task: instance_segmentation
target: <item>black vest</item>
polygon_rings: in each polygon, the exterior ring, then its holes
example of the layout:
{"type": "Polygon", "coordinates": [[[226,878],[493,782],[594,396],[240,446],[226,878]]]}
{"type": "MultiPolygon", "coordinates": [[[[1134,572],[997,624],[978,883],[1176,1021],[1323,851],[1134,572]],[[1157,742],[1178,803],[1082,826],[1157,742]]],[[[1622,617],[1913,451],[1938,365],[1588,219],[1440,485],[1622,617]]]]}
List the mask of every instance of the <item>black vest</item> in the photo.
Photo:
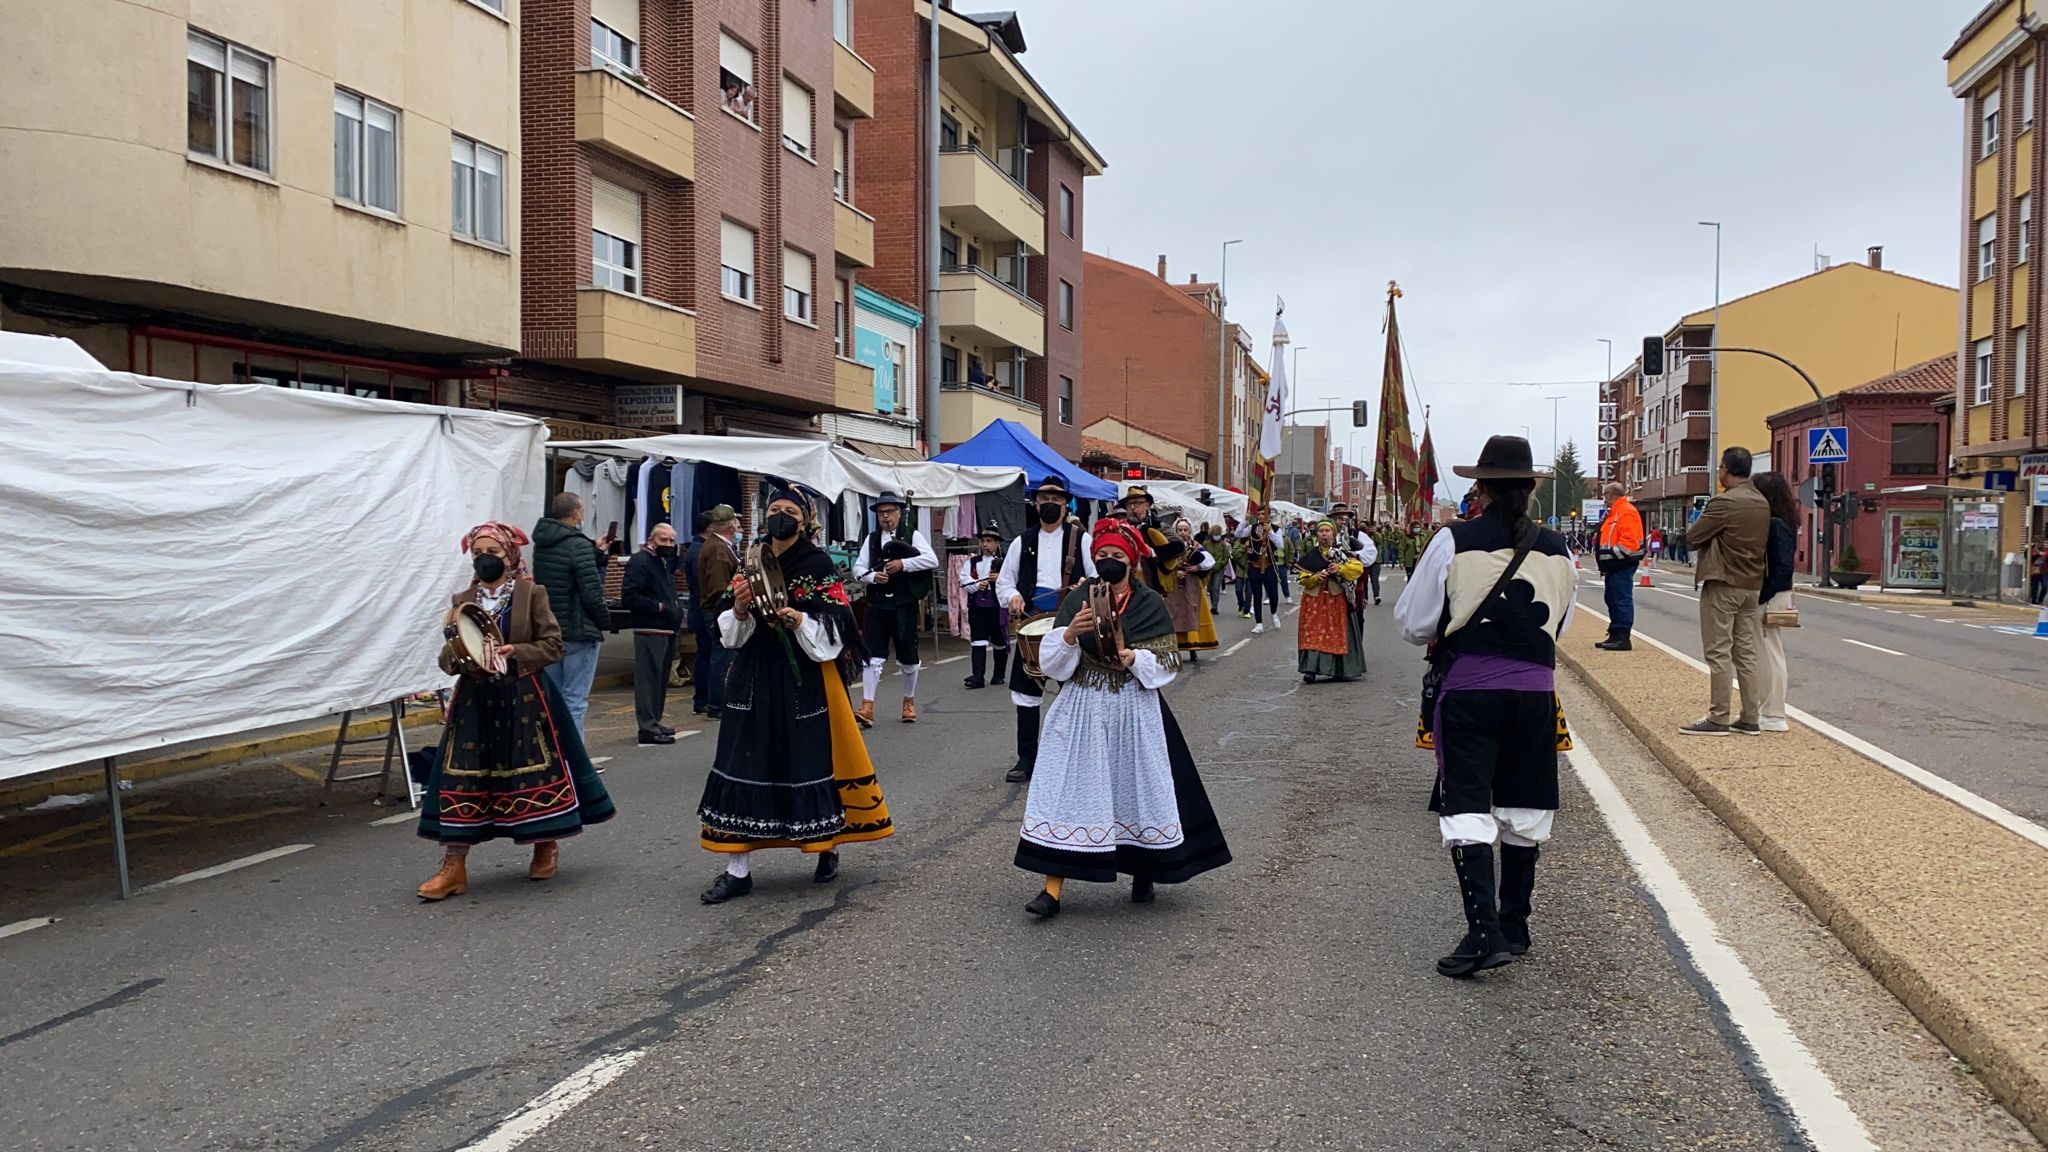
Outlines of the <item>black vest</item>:
{"type": "MultiPolygon", "coordinates": [[[[1568,597],[1575,589],[1568,544],[1559,533],[1542,528],[1510,587],[1438,643],[1438,656],[1490,654],[1555,667],[1555,635],[1567,603],[1545,604],[1534,595],[1539,575],[1552,583],[1562,583],[1568,597]]],[[[1457,558],[1492,553],[1500,560],[1491,570],[1494,578],[1516,548],[1505,517],[1486,513],[1469,520],[1455,522],[1448,526],[1455,548],[1439,630],[1449,626],[1456,617],[1474,606],[1469,601],[1487,593],[1495,580],[1466,577],[1457,558]]]]}
{"type": "Polygon", "coordinates": [[[1028,528],[1020,539],[1018,590],[1024,594],[1027,612],[1047,611],[1035,605],[1041,591],[1062,592],[1079,583],[1084,574],[1079,537],[1081,530],[1071,523],[1062,526],[1062,551],[1065,558],[1060,589],[1040,589],[1036,582],[1038,578],[1038,547],[1043,531],[1035,525],[1028,528]]]}

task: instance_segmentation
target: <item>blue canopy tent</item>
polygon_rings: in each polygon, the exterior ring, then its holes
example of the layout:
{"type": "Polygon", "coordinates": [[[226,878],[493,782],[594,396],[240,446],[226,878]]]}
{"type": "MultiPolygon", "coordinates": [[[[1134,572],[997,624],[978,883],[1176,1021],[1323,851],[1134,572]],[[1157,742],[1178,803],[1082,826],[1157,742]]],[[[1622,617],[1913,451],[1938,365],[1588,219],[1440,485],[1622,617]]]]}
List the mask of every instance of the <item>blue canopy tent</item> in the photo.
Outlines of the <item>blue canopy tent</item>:
{"type": "Polygon", "coordinates": [[[1026,474],[1027,487],[1036,485],[1049,475],[1059,478],[1077,498],[1114,502],[1119,495],[1115,484],[1090,474],[1060,456],[1023,425],[997,418],[970,439],[932,458],[938,462],[961,465],[977,465],[1021,468],[1026,474]]]}

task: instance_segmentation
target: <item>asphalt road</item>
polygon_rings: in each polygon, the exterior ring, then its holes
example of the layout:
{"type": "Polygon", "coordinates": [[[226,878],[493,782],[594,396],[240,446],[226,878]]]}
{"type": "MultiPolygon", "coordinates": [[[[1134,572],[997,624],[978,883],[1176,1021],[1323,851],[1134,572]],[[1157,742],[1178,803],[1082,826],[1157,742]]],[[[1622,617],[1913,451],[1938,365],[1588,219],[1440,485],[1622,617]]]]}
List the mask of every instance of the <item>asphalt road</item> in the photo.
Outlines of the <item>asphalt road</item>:
{"type": "MultiPolygon", "coordinates": [[[[426,907],[410,892],[433,868],[436,850],[367,806],[283,816],[273,844],[306,838],[307,851],[119,904],[95,898],[50,908],[63,882],[0,889],[0,921],[56,911],[59,922],[0,940],[0,1129],[13,1149],[423,1150],[508,1147],[503,1118],[594,1065],[616,1079],[523,1116],[539,1149],[1467,1149],[1777,1149],[1809,1146],[1721,1003],[1570,772],[1556,841],[1544,856],[1532,955],[1475,983],[1443,981],[1430,966],[1461,931],[1454,880],[1424,805],[1432,767],[1412,746],[1417,659],[1392,636],[1389,606],[1370,616],[1366,682],[1305,687],[1293,672],[1292,622],[1188,673],[1168,691],[1237,856],[1233,865],[1134,907],[1122,887],[1073,885],[1059,919],[1035,923],[1021,911],[1037,882],[1010,865],[1023,789],[1003,783],[1013,728],[1005,694],[961,690],[964,661],[927,669],[920,725],[880,724],[869,741],[900,835],[847,851],[841,881],[819,888],[794,852],[757,856],[754,895],[716,909],[695,900],[719,866],[697,847],[693,810],[715,737],[649,750],[631,745],[630,697],[599,697],[591,733],[622,815],[567,844],[557,880],[527,883],[522,852],[496,844],[475,851],[468,896],[426,907]]],[[[1702,892],[1732,901],[1761,983],[1800,1006],[1793,1020],[1850,1101],[1900,1133],[1886,1148],[2032,1148],[1875,985],[1655,767],[1596,725],[1623,790],[1659,788],[1674,860],[1700,859],[1702,892]]],[[[218,829],[172,823],[140,866],[227,853],[218,829]]],[[[264,776],[242,793],[229,780],[200,793],[209,809],[278,804],[264,776]]],[[[38,867],[98,871],[101,861],[74,851],[38,867]]],[[[264,820],[234,824],[238,851],[262,840],[264,820]]],[[[1223,620],[1225,648],[1248,638],[1248,623],[1223,620]]],[[[187,791],[151,790],[174,818],[187,791]]]]}
{"type": "MultiPolygon", "coordinates": [[[[2040,770],[2048,740],[2048,641],[2031,636],[2032,628],[2009,615],[1935,602],[1924,607],[1853,603],[1794,592],[1802,627],[1786,631],[1790,703],[2036,822],[2048,823],[2048,777],[2040,770]]],[[[1687,574],[1658,571],[1653,589],[1636,588],[1637,630],[1699,659],[1701,655],[1696,594],[1687,574]]],[[[1604,612],[1602,591],[1590,572],[1580,594],[1580,603],[1604,612]]]]}

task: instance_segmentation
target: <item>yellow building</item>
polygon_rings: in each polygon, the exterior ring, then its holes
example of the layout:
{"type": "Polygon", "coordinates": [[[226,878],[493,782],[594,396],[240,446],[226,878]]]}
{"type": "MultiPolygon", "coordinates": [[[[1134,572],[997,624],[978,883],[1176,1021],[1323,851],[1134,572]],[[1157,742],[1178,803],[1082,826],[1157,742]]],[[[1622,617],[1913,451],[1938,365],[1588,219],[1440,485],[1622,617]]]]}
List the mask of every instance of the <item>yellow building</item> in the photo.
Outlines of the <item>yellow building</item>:
{"type": "Polygon", "coordinates": [[[2034,129],[2044,98],[2036,76],[2039,45],[2048,28],[2035,3],[1990,3],[1964,30],[1946,55],[1948,83],[1965,108],[1961,268],[1969,289],[1962,300],[1951,484],[2017,490],[1990,497],[2000,503],[2000,553],[2020,550],[2030,530],[2037,539],[2048,526],[2041,510],[2027,512],[2025,476],[2048,475],[2048,443],[2043,443],[2048,407],[2037,350],[2030,354],[2030,332],[2039,330],[2043,302],[2030,292],[2031,257],[2042,239],[2031,191],[2048,175],[2034,129]]]}
{"type": "Polygon", "coordinates": [[[274,0],[70,0],[0,5],[0,43],[16,47],[0,78],[0,330],[69,335],[109,366],[219,383],[252,380],[414,400],[459,402],[463,380],[493,374],[473,360],[506,356],[519,346],[518,197],[518,0],[403,0],[381,4],[278,3],[274,0]],[[92,52],[25,51],[34,45],[94,45],[92,52]]]}

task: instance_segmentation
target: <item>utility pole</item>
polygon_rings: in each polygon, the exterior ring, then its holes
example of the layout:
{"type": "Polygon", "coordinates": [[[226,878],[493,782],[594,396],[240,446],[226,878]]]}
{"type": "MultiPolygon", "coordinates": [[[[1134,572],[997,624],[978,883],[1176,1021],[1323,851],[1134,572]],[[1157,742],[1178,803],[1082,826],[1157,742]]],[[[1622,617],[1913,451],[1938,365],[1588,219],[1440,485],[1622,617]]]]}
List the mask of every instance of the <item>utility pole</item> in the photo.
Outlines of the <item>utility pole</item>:
{"type": "Polygon", "coordinates": [[[940,63],[939,4],[932,4],[928,44],[929,65],[925,93],[927,179],[922,190],[926,197],[926,269],[929,281],[923,325],[925,362],[923,375],[928,382],[926,402],[926,442],[928,458],[941,453],[941,427],[940,304],[941,296],[939,178],[940,148],[940,63]]]}
{"type": "MultiPolygon", "coordinates": [[[[1709,479],[1710,496],[1713,483],[1711,477],[1717,474],[1720,448],[1718,440],[1719,388],[1720,379],[1718,350],[1710,359],[1709,426],[1709,479]]],[[[1718,345],[1721,339],[1721,301],[1722,243],[1723,225],[1717,221],[1700,221],[1700,226],[1713,228],[1715,232],[1714,301],[1714,331],[1711,343],[1718,345]]]]}
{"type": "Polygon", "coordinates": [[[1219,326],[1218,420],[1215,467],[1221,479],[1227,480],[1227,474],[1221,471],[1227,468],[1230,460],[1228,430],[1228,399],[1232,389],[1228,371],[1228,326],[1226,318],[1227,300],[1227,267],[1229,248],[1243,240],[1235,239],[1223,242],[1221,249],[1222,258],[1218,286],[1217,315],[1219,326]]]}
{"type": "MultiPolygon", "coordinates": [[[[1298,482],[1293,464],[1294,460],[1293,434],[1295,425],[1292,419],[1293,414],[1289,413],[1288,425],[1283,429],[1282,457],[1288,462],[1290,482],[1290,500],[1298,503],[1298,482]]],[[[1294,362],[1290,383],[1291,394],[1298,396],[1301,383],[1299,372],[1299,354],[1304,346],[1294,345],[1292,349],[1294,362]]]]}
{"type": "Polygon", "coordinates": [[[1553,403],[1553,457],[1549,490],[1549,516],[1553,518],[1561,517],[1563,513],[1558,504],[1558,487],[1557,464],[1559,452],[1559,417],[1558,402],[1570,398],[1562,394],[1544,397],[1553,403]]]}

